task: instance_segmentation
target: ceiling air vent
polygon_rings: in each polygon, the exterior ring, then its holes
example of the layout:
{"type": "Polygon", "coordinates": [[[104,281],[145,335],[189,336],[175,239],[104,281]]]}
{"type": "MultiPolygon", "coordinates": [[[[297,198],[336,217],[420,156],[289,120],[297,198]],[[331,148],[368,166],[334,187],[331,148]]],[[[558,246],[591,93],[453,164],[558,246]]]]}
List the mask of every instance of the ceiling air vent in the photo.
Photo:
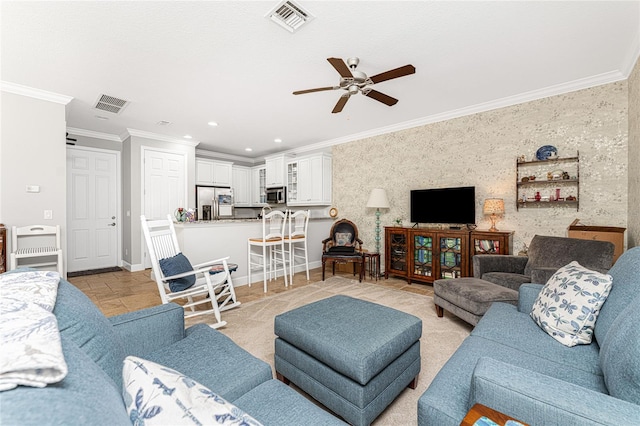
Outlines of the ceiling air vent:
{"type": "Polygon", "coordinates": [[[289,0],[281,2],[265,16],[269,18],[287,30],[292,33],[297,30],[306,23],[310,21],[314,18],[310,13],[297,4],[289,0]]]}
{"type": "Polygon", "coordinates": [[[101,94],[94,107],[96,109],[117,114],[128,105],[128,101],[112,96],[101,94]]]}

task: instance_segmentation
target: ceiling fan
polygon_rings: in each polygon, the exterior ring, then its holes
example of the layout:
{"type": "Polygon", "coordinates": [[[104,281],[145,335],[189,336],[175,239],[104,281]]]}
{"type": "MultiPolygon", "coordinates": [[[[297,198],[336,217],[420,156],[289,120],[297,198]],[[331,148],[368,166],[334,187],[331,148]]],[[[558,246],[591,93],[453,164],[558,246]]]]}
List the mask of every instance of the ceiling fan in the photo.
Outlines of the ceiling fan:
{"type": "Polygon", "coordinates": [[[328,62],[332,65],[341,76],[339,85],[298,91],[293,92],[294,95],[323,91],[342,89],[346,92],[340,98],[331,113],[338,113],[342,111],[350,96],[359,92],[364,95],[390,106],[395,105],[399,100],[375,90],[368,86],[374,84],[415,73],[415,67],[412,65],[407,65],[397,68],[369,77],[364,73],[355,69],[359,63],[359,58],[355,57],[347,59],[346,63],[340,58],[327,58],[328,62]]]}

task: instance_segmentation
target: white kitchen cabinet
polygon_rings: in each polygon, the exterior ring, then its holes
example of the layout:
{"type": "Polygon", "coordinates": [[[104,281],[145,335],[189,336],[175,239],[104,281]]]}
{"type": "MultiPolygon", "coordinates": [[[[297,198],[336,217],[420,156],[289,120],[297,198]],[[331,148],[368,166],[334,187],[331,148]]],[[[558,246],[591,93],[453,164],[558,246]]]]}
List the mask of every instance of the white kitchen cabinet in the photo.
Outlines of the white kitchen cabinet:
{"type": "Polygon", "coordinates": [[[210,160],[196,159],[196,184],[209,185],[213,185],[213,162],[210,160]]]}
{"type": "Polygon", "coordinates": [[[331,205],[331,178],[332,170],[331,155],[322,153],[299,158],[294,161],[287,162],[287,204],[293,206],[331,205]]]}
{"type": "Polygon", "coordinates": [[[236,207],[251,207],[251,168],[240,166],[232,166],[232,187],[234,191],[234,203],[236,207]]]}
{"type": "Polygon", "coordinates": [[[201,185],[207,185],[231,187],[232,185],[232,163],[230,162],[219,161],[201,158],[196,158],[196,184],[201,185]]]}
{"type": "Polygon", "coordinates": [[[286,185],[286,163],[291,157],[284,155],[276,155],[278,156],[267,157],[265,158],[266,176],[266,188],[277,187],[282,187],[286,185]]]}
{"type": "Polygon", "coordinates": [[[266,205],[266,166],[262,165],[260,166],[256,166],[251,169],[251,202],[252,206],[256,206],[260,207],[266,205]]]}

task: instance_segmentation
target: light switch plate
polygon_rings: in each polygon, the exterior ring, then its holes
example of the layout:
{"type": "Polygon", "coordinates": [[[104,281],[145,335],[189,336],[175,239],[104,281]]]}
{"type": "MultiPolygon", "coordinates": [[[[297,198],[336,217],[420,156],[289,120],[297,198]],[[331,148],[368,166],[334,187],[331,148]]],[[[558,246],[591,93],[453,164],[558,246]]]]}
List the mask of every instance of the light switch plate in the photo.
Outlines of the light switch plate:
{"type": "Polygon", "coordinates": [[[40,191],[40,186],[38,185],[27,185],[26,187],[26,191],[32,193],[39,193],[40,191]]]}
{"type": "Polygon", "coordinates": [[[47,220],[52,220],[53,218],[53,211],[51,210],[44,210],[44,219],[47,220]]]}

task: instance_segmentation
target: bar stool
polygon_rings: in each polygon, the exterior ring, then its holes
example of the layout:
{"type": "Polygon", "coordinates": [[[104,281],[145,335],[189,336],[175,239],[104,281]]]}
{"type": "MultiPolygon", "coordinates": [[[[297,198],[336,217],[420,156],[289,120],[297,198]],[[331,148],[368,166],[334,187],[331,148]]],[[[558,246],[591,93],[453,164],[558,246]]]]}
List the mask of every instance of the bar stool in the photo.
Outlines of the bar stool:
{"type": "Polygon", "coordinates": [[[286,287],[288,286],[284,236],[286,225],[286,214],[280,211],[275,210],[265,215],[263,208],[262,223],[262,238],[249,238],[248,243],[248,285],[251,286],[252,282],[252,271],[253,267],[261,267],[263,271],[263,278],[264,292],[267,293],[267,262],[269,265],[269,281],[276,278],[278,271],[282,270],[286,287]],[[259,252],[251,249],[256,248],[262,249],[259,252]],[[282,266],[278,269],[278,262],[282,266]],[[280,261],[278,261],[278,253],[280,256],[280,261]]]}
{"type": "Polygon", "coordinates": [[[307,238],[308,223],[310,216],[310,210],[302,210],[294,212],[289,210],[288,219],[288,234],[284,239],[288,249],[290,273],[290,281],[293,285],[293,276],[295,273],[295,262],[296,258],[304,260],[307,280],[309,282],[309,266],[308,261],[307,238]]]}

